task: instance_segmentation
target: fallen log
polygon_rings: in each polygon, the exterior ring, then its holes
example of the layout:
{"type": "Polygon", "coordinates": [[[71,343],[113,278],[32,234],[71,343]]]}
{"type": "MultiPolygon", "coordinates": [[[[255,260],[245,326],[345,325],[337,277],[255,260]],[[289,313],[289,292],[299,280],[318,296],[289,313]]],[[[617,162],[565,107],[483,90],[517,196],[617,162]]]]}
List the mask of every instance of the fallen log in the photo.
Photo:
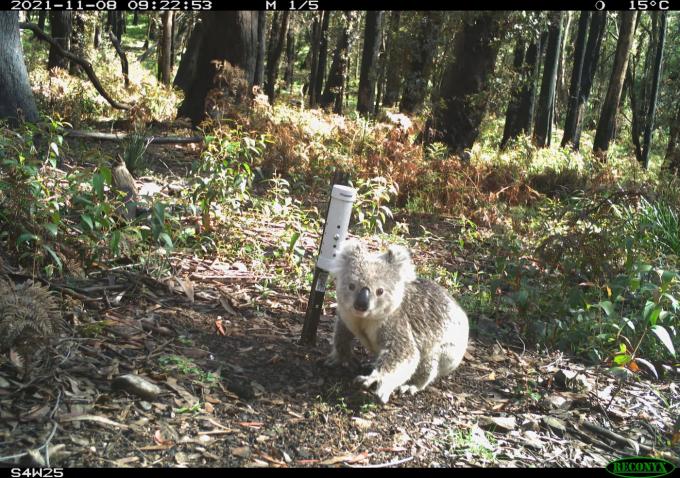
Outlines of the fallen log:
{"type": "MultiPolygon", "coordinates": [[[[67,129],[63,129],[62,132],[68,137],[89,139],[111,141],[122,141],[127,139],[130,135],[123,133],[112,133],[96,132],[67,129]]],[[[150,136],[145,139],[150,143],[155,144],[184,144],[199,143],[203,141],[203,137],[199,136],[187,137],[179,137],[169,136],[165,137],[157,136],[150,136]]]]}

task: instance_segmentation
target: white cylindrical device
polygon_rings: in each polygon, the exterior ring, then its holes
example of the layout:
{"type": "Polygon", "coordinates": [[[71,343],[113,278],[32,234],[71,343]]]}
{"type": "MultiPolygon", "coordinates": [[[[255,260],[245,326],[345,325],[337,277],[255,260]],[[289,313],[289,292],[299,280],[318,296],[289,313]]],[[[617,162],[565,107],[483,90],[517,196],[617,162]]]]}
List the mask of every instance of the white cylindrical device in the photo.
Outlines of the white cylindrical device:
{"type": "Polygon", "coordinates": [[[321,249],[317,261],[317,267],[326,271],[328,271],[342,243],[347,237],[349,223],[352,210],[352,205],[356,198],[356,190],[350,187],[336,184],[333,187],[321,245],[321,249]]]}

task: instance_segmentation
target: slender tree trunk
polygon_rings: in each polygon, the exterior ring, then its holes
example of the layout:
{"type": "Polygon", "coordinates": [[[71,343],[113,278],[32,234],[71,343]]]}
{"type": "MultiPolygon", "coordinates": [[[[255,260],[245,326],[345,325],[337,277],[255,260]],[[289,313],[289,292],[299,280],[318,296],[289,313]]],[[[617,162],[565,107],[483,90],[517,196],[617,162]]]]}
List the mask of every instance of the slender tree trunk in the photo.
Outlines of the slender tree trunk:
{"type": "Polygon", "coordinates": [[[199,52],[194,73],[187,83],[186,96],[179,109],[178,116],[189,117],[195,123],[200,122],[205,116],[205,101],[207,93],[212,87],[216,69],[214,61],[225,60],[242,70],[249,85],[253,85],[257,56],[258,20],[259,16],[257,11],[217,11],[213,12],[202,12],[201,17],[204,31],[198,48],[199,52]]]}
{"type": "Polygon", "coordinates": [[[591,12],[587,11],[583,11],[580,15],[577,35],[574,53],[574,59],[570,84],[568,102],[568,107],[561,147],[565,147],[568,144],[573,144],[576,132],[578,117],[579,100],[586,46],[586,38],[590,21],[591,12]]]}
{"type": "Polygon", "coordinates": [[[164,11],[162,14],[162,31],[161,42],[159,46],[158,66],[161,82],[165,85],[169,85],[171,80],[171,54],[172,20],[172,11],[164,11]]]}
{"type": "Polygon", "coordinates": [[[267,60],[266,73],[265,92],[269,98],[270,104],[274,103],[276,91],[276,81],[278,74],[279,64],[284,45],[289,23],[290,11],[286,9],[283,13],[280,25],[272,24],[272,31],[276,28],[275,35],[272,32],[272,39],[276,42],[270,49],[270,55],[267,60]]]}
{"type": "MultiPolygon", "coordinates": [[[[86,46],[86,39],[85,35],[86,31],[86,23],[85,12],[79,11],[72,11],[72,25],[70,39],[72,53],[81,58],[87,60],[88,58],[86,46]]],[[[82,71],[79,66],[75,62],[71,62],[69,70],[70,74],[75,75],[82,71]]]]}
{"type": "Polygon", "coordinates": [[[575,133],[572,142],[572,147],[575,151],[579,151],[580,139],[585,113],[597,69],[607,18],[605,10],[604,11],[593,12],[586,47],[582,72],[581,82],[579,90],[578,104],[575,133]]]}
{"type": "Polygon", "coordinates": [[[390,39],[386,46],[388,53],[385,92],[383,100],[383,106],[388,107],[393,107],[399,99],[401,87],[401,71],[403,64],[403,51],[401,47],[401,37],[399,32],[401,15],[401,11],[392,11],[390,17],[390,39]]]}
{"type": "Polygon", "coordinates": [[[556,95],[554,103],[554,111],[562,113],[563,108],[568,104],[568,88],[566,76],[567,66],[567,45],[570,40],[569,36],[572,22],[574,16],[572,11],[566,11],[563,20],[564,25],[561,43],[557,78],[556,91],[556,95]]]}
{"type": "Polygon", "coordinates": [[[505,14],[498,12],[481,12],[464,18],[462,27],[455,37],[453,56],[454,60],[447,67],[444,73],[441,89],[433,109],[433,116],[426,126],[425,141],[443,141],[457,154],[465,158],[465,150],[471,148],[479,133],[479,127],[486,111],[489,80],[494,71],[498,50],[501,44],[497,40],[505,14]]]}
{"type": "Polygon", "coordinates": [[[680,176],[680,101],[677,97],[676,100],[675,113],[671,121],[669,129],[669,138],[664,161],[664,167],[676,176],[680,176]]]}
{"type": "Polygon", "coordinates": [[[635,20],[637,15],[636,11],[621,12],[621,24],[611,77],[603,105],[595,136],[593,148],[594,152],[600,159],[604,159],[616,127],[616,117],[623,87],[630,49],[633,41],[635,20]]]}
{"type": "Polygon", "coordinates": [[[172,71],[175,63],[176,49],[176,16],[174,11],[171,17],[170,40],[170,70],[172,71]]]}
{"type": "Polygon", "coordinates": [[[421,13],[419,26],[413,47],[409,50],[411,55],[405,76],[403,85],[404,89],[400,104],[400,111],[411,114],[420,112],[427,96],[428,86],[433,66],[442,21],[441,12],[431,11],[421,13]]]}
{"type": "MultiPolygon", "coordinates": [[[[51,35],[64,50],[69,51],[70,47],[71,24],[72,12],[68,11],[51,10],[49,13],[50,17],[51,35]]],[[[62,57],[54,47],[50,47],[48,62],[48,69],[56,67],[66,69],[70,68],[68,59],[62,57]]]]}
{"type": "Polygon", "coordinates": [[[534,138],[535,144],[539,147],[543,147],[550,146],[551,140],[550,134],[552,125],[554,106],[559,54],[559,50],[561,45],[562,27],[562,20],[563,12],[553,12],[549,29],[543,75],[537,108],[536,122],[534,130],[534,138]]]}
{"type": "Polygon", "coordinates": [[[18,24],[19,14],[15,11],[0,11],[0,62],[0,119],[8,119],[10,126],[16,126],[22,118],[33,123],[39,120],[39,116],[32,90],[30,86],[23,53],[18,24]]]}
{"type": "Polygon", "coordinates": [[[259,11],[258,16],[258,44],[256,64],[254,79],[254,85],[262,86],[264,83],[264,63],[266,48],[266,37],[267,15],[265,11],[259,11]]]}
{"type": "Polygon", "coordinates": [[[359,113],[365,116],[371,115],[374,110],[376,81],[379,72],[377,62],[381,43],[383,11],[367,11],[364,36],[364,45],[362,57],[360,79],[358,92],[357,109],[359,113]]]}
{"type": "Polygon", "coordinates": [[[657,49],[655,58],[653,75],[652,80],[651,95],[647,117],[647,121],[643,141],[643,167],[648,170],[649,160],[649,153],[656,111],[656,107],[663,62],[663,52],[666,34],[667,12],[663,11],[655,12],[659,17],[659,37],[656,49],[657,49]]]}
{"type": "Polygon", "coordinates": [[[294,26],[290,25],[288,29],[286,40],[286,67],[284,76],[287,90],[290,92],[293,85],[293,79],[296,54],[296,34],[294,26]]]}
{"type": "Polygon", "coordinates": [[[134,11],[133,16],[133,25],[137,26],[138,24],[138,12],[136,11],[134,11]]]}
{"type": "Polygon", "coordinates": [[[38,25],[41,30],[45,30],[45,26],[47,15],[47,11],[45,10],[40,10],[39,13],[38,21],[38,25]]]}
{"type": "Polygon", "coordinates": [[[344,23],[341,29],[337,44],[334,53],[332,62],[323,94],[321,98],[320,104],[324,109],[333,106],[333,111],[337,114],[342,114],[344,102],[345,86],[348,73],[350,45],[351,44],[350,37],[356,14],[353,12],[343,11],[344,23]]]}
{"type": "Polygon", "coordinates": [[[310,104],[313,106],[320,103],[324,84],[326,77],[326,68],[328,52],[328,31],[330,22],[331,12],[329,11],[325,11],[323,16],[319,39],[319,51],[316,69],[315,80],[313,92],[313,96],[310,96],[310,104]]]}
{"type": "Polygon", "coordinates": [[[325,12],[323,10],[313,17],[311,28],[309,33],[310,45],[310,49],[305,63],[309,62],[309,66],[310,72],[308,81],[306,94],[309,95],[311,105],[315,97],[315,86],[319,52],[319,45],[321,26],[321,21],[325,12]]]}
{"type": "MultiPolygon", "coordinates": [[[[499,146],[502,149],[504,149],[509,139],[517,136],[515,133],[517,126],[519,110],[522,98],[519,94],[512,94],[507,108],[503,136],[499,146]]],[[[524,87],[524,82],[528,80],[522,74],[522,70],[525,60],[525,46],[523,40],[518,40],[514,50],[513,69],[517,75],[518,79],[518,83],[517,87],[524,87]]]]}

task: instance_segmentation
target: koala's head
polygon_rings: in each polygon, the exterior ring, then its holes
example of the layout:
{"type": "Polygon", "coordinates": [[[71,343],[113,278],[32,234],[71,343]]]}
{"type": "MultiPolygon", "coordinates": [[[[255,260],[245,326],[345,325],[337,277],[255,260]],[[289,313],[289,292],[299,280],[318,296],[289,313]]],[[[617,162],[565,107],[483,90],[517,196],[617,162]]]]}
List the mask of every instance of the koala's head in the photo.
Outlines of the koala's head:
{"type": "Polygon", "coordinates": [[[338,254],[331,271],[336,280],[336,292],[338,303],[341,307],[358,317],[369,319],[380,319],[396,310],[400,305],[403,298],[405,285],[416,279],[415,269],[410,254],[406,248],[396,245],[390,246],[384,254],[370,254],[358,240],[347,240],[338,254]]]}

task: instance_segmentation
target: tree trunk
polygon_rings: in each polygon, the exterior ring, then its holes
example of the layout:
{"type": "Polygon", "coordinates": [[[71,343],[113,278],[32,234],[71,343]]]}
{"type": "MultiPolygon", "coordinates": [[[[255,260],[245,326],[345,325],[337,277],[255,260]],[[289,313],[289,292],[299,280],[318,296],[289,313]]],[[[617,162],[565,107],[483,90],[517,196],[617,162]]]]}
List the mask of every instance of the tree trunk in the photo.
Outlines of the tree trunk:
{"type": "Polygon", "coordinates": [[[47,16],[47,11],[45,10],[40,10],[39,13],[38,21],[38,25],[41,30],[45,30],[45,24],[47,16]]]}
{"type": "Polygon", "coordinates": [[[39,120],[39,116],[34,97],[30,86],[23,53],[18,24],[19,14],[14,11],[0,11],[0,65],[0,119],[8,119],[10,126],[16,126],[22,118],[33,123],[39,120]]]}
{"type": "Polygon", "coordinates": [[[294,69],[296,56],[296,34],[294,26],[290,25],[287,33],[286,44],[286,67],[284,77],[286,83],[286,87],[289,92],[292,90],[294,69]]]}
{"type": "Polygon", "coordinates": [[[601,47],[607,20],[606,12],[603,11],[593,12],[586,46],[580,87],[579,91],[577,115],[575,122],[576,124],[572,147],[575,151],[579,151],[580,140],[585,112],[586,105],[587,106],[599,60],[601,47]]]}
{"type": "Polygon", "coordinates": [[[431,74],[437,47],[437,43],[441,27],[441,12],[430,11],[421,13],[420,24],[417,31],[413,46],[409,51],[411,55],[405,76],[403,85],[404,89],[400,104],[400,111],[411,114],[420,112],[424,104],[428,89],[428,84],[431,74]]]}
{"type": "Polygon", "coordinates": [[[642,157],[644,169],[648,169],[649,161],[649,152],[654,123],[659,86],[662,68],[663,56],[663,51],[665,42],[667,13],[664,11],[654,12],[659,18],[659,37],[656,49],[657,49],[655,59],[652,80],[651,95],[649,103],[646,126],[643,139],[643,155],[642,157]]]}
{"type": "Polygon", "coordinates": [[[158,65],[160,76],[160,81],[165,85],[169,85],[171,80],[171,47],[172,25],[172,21],[173,11],[164,11],[162,14],[162,31],[161,42],[159,46],[158,65]]]}
{"type": "Polygon", "coordinates": [[[333,59],[323,94],[321,97],[320,104],[324,109],[333,106],[333,111],[337,114],[342,114],[344,101],[345,85],[348,71],[350,44],[350,37],[356,14],[353,12],[344,11],[343,16],[344,23],[342,26],[333,56],[333,59]]]}
{"type": "Polygon", "coordinates": [[[254,85],[258,85],[262,86],[264,82],[264,61],[266,49],[266,35],[267,15],[265,11],[258,11],[258,35],[257,40],[258,44],[256,64],[254,79],[254,85]]]}
{"type": "Polygon", "coordinates": [[[212,86],[216,69],[212,61],[217,60],[225,60],[244,71],[246,81],[252,86],[254,79],[258,42],[258,11],[216,11],[201,13],[201,20],[204,24],[204,32],[201,36],[201,42],[197,46],[199,52],[195,69],[191,79],[187,81],[186,96],[179,109],[178,115],[190,118],[195,123],[200,122],[205,116],[205,101],[207,93],[212,86]]]}
{"type": "Polygon", "coordinates": [[[357,105],[357,109],[360,114],[366,116],[373,115],[375,99],[375,91],[378,72],[378,68],[377,61],[381,43],[383,11],[367,11],[366,18],[364,38],[364,45],[361,64],[361,69],[358,93],[357,105]]]}
{"type": "Polygon", "coordinates": [[[594,152],[600,159],[604,159],[616,126],[616,117],[623,87],[630,49],[633,41],[635,20],[637,15],[636,11],[621,12],[621,24],[611,77],[603,105],[595,136],[593,148],[594,152]]]}
{"type": "Polygon", "coordinates": [[[543,75],[537,108],[536,121],[534,131],[534,142],[539,147],[543,147],[550,146],[551,140],[550,134],[551,130],[554,107],[556,82],[558,68],[559,50],[561,45],[562,27],[562,20],[563,12],[553,12],[549,29],[547,47],[543,72],[543,75]]]}
{"type": "Polygon", "coordinates": [[[583,11],[580,16],[574,54],[574,60],[570,84],[568,102],[568,107],[561,147],[565,147],[568,144],[572,144],[572,150],[576,131],[578,116],[579,100],[586,46],[586,38],[590,21],[591,12],[587,11],[583,11]]]}
{"type": "Polygon", "coordinates": [[[401,11],[392,11],[390,17],[390,34],[389,41],[386,46],[388,53],[385,91],[382,104],[386,107],[393,107],[397,102],[399,98],[401,87],[401,71],[403,64],[401,41],[401,37],[399,33],[401,11]]]}
{"type": "MultiPolygon", "coordinates": [[[[70,38],[72,11],[66,11],[51,10],[49,13],[50,17],[51,35],[64,50],[70,51],[70,38]]],[[[62,57],[54,47],[50,47],[48,62],[48,69],[56,67],[64,69],[68,69],[69,65],[68,59],[62,57]]]]}
{"type": "Polygon", "coordinates": [[[270,48],[269,52],[270,54],[267,60],[266,71],[265,93],[269,98],[270,102],[273,106],[276,92],[276,83],[281,55],[285,44],[285,40],[288,28],[290,15],[290,11],[286,9],[283,13],[280,25],[272,24],[272,39],[275,43],[270,48]]]}
{"type": "MultiPolygon", "coordinates": [[[[520,133],[515,133],[517,129],[518,116],[522,98],[519,94],[512,94],[507,107],[503,136],[499,146],[500,149],[504,149],[510,139],[515,137],[520,133]]],[[[519,81],[518,87],[524,87],[524,82],[528,80],[522,74],[522,69],[525,62],[525,48],[523,40],[518,40],[514,50],[513,69],[516,73],[519,81]]]]}
{"type": "MultiPolygon", "coordinates": [[[[72,11],[72,25],[70,39],[72,53],[81,58],[87,60],[88,58],[86,46],[86,39],[85,35],[86,31],[86,23],[85,12],[79,11],[72,11]]],[[[75,62],[71,62],[69,70],[70,74],[74,75],[78,74],[81,70],[79,66],[75,62]]]]}
{"type": "Polygon", "coordinates": [[[563,20],[564,26],[561,41],[556,88],[556,93],[554,103],[554,111],[562,113],[564,105],[568,104],[568,87],[566,78],[567,62],[567,44],[570,40],[569,36],[572,22],[574,16],[571,11],[566,11],[563,20]]]}
{"type": "Polygon", "coordinates": [[[134,11],[133,16],[133,25],[137,26],[138,24],[138,12],[136,11],[134,11]]]}
{"type": "Polygon", "coordinates": [[[199,17],[190,35],[187,46],[181,58],[173,84],[181,89],[186,93],[189,85],[194,77],[204,30],[204,25],[199,17]]]}
{"type": "Polygon", "coordinates": [[[320,11],[318,15],[314,15],[309,33],[310,50],[305,61],[305,66],[308,66],[310,71],[308,81],[306,84],[307,91],[304,93],[309,95],[310,101],[310,106],[313,102],[315,97],[315,89],[316,77],[319,53],[319,45],[321,26],[321,22],[324,15],[324,11],[320,11]]]}
{"type": "Polygon", "coordinates": [[[680,100],[676,99],[676,108],[674,116],[670,123],[669,132],[669,138],[663,166],[676,176],[680,176],[680,100]]]}
{"type": "Polygon", "coordinates": [[[448,145],[455,153],[463,156],[466,149],[470,148],[479,135],[479,127],[486,111],[489,80],[494,71],[498,51],[500,44],[496,38],[501,33],[501,25],[506,14],[494,12],[482,12],[465,16],[460,31],[456,34],[453,53],[454,60],[449,64],[444,72],[441,89],[433,109],[433,116],[426,127],[425,141],[441,141],[448,145]]]}
{"type": "Polygon", "coordinates": [[[313,86],[313,94],[310,94],[310,104],[313,106],[320,103],[325,79],[328,50],[328,30],[330,21],[331,13],[330,11],[326,11],[323,16],[319,38],[319,52],[314,81],[314,85],[310,85],[310,90],[313,86]]]}

